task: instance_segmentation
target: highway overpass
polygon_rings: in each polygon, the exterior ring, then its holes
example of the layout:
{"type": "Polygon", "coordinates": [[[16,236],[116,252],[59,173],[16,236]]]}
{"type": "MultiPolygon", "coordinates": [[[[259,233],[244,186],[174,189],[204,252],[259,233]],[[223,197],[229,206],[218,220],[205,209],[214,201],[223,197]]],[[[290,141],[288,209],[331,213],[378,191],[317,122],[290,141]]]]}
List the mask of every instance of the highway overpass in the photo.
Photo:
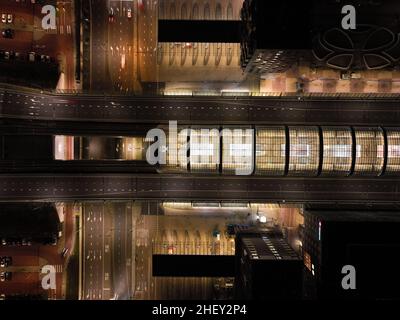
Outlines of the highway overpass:
{"type": "Polygon", "coordinates": [[[8,175],[4,174],[0,180],[0,201],[29,201],[86,200],[132,200],[201,201],[213,200],[222,201],[242,201],[282,203],[363,203],[400,203],[400,180],[385,178],[380,179],[358,178],[347,179],[317,178],[306,179],[298,178],[219,177],[158,175],[147,174],[141,175],[124,175],[102,174],[94,175],[78,174],[74,175],[48,174],[42,174],[8,175]]]}
{"type": "Polygon", "coordinates": [[[295,97],[213,96],[154,96],[148,97],[92,95],[62,95],[0,89],[0,118],[16,119],[58,121],[72,121],[84,124],[96,122],[158,124],[174,120],[182,124],[269,124],[284,123],[288,125],[314,124],[337,125],[375,125],[396,126],[400,121],[400,112],[398,99],[380,99],[363,97],[358,99],[314,98],[299,99],[295,97]]]}

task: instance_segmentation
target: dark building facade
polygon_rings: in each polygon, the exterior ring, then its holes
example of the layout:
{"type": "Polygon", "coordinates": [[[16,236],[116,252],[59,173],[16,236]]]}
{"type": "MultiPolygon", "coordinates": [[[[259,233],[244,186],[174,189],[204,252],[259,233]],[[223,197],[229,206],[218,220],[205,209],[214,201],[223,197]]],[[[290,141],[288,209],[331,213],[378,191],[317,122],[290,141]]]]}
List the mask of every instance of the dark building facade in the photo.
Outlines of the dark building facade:
{"type": "Polygon", "coordinates": [[[327,67],[345,71],[352,70],[373,70],[398,68],[400,56],[400,39],[398,34],[400,26],[398,17],[400,9],[395,1],[308,1],[294,2],[290,1],[270,2],[259,0],[245,0],[242,11],[242,21],[241,62],[243,69],[251,73],[262,73],[281,72],[286,70],[299,60],[307,61],[316,67],[327,67]],[[356,29],[343,29],[342,21],[345,16],[341,9],[346,5],[353,5],[355,12],[356,29]]]}
{"type": "Polygon", "coordinates": [[[239,299],[254,299],[258,300],[281,299],[300,299],[302,292],[302,276],[303,270],[301,258],[296,253],[285,241],[281,233],[273,230],[250,230],[239,232],[236,236],[236,242],[235,293],[235,297],[239,299]]]}
{"type": "Polygon", "coordinates": [[[317,297],[323,299],[329,298],[342,299],[395,299],[400,297],[398,290],[400,279],[398,272],[400,266],[398,257],[400,248],[400,241],[396,235],[400,224],[400,218],[397,211],[342,211],[336,210],[316,211],[304,211],[304,226],[303,251],[304,264],[315,281],[317,297]],[[342,268],[349,265],[354,267],[356,272],[356,290],[345,290],[342,286],[342,281],[345,276],[342,272],[342,268]]]}

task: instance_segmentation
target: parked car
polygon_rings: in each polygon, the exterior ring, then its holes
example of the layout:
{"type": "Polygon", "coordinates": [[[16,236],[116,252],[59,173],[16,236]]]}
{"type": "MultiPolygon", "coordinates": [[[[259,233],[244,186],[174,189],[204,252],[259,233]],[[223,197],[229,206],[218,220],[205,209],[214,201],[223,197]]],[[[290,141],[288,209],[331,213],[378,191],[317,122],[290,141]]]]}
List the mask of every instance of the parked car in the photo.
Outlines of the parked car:
{"type": "Polygon", "coordinates": [[[7,23],[13,23],[14,18],[13,14],[8,14],[7,17],[7,23]]]}
{"type": "Polygon", "coordinates": [[[114,22],[114,12],[113,8],[110,8],[109,13],[109,22],[114,22]]]}
{"type": "Polygon", "coordinates": [[[12,257],[7,256],[3,256],[1,257],[0,258],[0,267],[4,268],[7,267],[11,266],[12,264],[12,257]]]}
{"type": "Polygon", "coordinates": [[[29,52],[28,57],[28,59],[30,62],[34,62],[35,60],[35,52],[29,52]]]}
{"type": "Polygon", "coordinates": [[[1,19],[2,24],[3,23],[7,23],[7,14],[3,13],[2,12],[1,19]]]}
{"type": "Polygon", "coordinates": [[[12,279],[12,273],[10,272],[1,272],[0,275],[0,282],[11,281],[12,279]]]}
{"type": "Polygon", "coordinates": [[[9,29],[4,29],[2,30],[2,34],[3,38],[5,38],[12,39],[14,36],[14,32],[13,30],[8,28],[9,29]]]}

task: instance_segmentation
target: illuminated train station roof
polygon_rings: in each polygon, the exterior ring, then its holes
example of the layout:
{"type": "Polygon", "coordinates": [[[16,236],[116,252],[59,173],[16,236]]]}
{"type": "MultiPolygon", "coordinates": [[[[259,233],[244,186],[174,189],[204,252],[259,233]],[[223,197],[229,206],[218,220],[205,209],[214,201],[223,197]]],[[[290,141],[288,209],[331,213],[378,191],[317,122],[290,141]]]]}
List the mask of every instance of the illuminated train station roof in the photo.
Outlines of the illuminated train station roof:
{"type": "MultiPolygon", "coordinates": [[[[220,128],[216,126],[194,126],[185,128],[180,127],[175,134],[166,132],[166,146],[161,149],[166,161],[157,166],[160,173],[186,173],[235,175],[310,177],[338,177],[361,176],[378,177],[400,175],[400,128],[390,127],[313,126],[227,126],[220,128]]],[[[153,143],[144,137],[129,138],[125,137],[107,137],[97,138],[89,137],[55,136],[54,156],[56,160],[109,160],[146,161],[146,149],[153,143]],[[96,156],[99,148],[105,144],[116,146],[118,152],[113,151],[112,155],[96,156]],[[86,158],[82,158],[82,153],[76,150],[95,148],[96,150],[86,152],[86,158]]]]}

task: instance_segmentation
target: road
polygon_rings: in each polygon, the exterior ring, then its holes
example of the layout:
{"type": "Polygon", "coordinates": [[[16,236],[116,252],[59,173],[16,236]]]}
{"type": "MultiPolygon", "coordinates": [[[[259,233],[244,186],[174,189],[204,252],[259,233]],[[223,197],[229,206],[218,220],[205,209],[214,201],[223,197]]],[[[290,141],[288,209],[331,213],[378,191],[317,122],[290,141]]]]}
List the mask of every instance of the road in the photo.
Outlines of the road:
{"type": "Polygon", "coordinates": [[[134,11],[134,1],[109,0],[109,7],[114,11],[114,21],[108,24],[108,53],[111,79],[114,86],[114,91],[129,92],[133,89],[134,73],[133,45],[134,11]],[[130,10],[131,17],[128,17],[128,12],[130,10]]]}
{"type": "Polygon", "coordinates": [[[297,178],[268,178],[228,177],[180,176],[168,175],[164,176],[152,175],[112,175],[108,174],[94,175],[2,175],[0,182],[0,200],[4,201],[33,200],[50,200],[84,199],[101,200],[105,199],[124,200],[139,199],[180,201],[181,200],[212,200],[227,201],[234,200],[262,202],[298,203],[329,202],[371,203],[378,202],[388,202],[399,203],[400,183],[399,179],[382,178],[378,179],[364,178],[339,179],[335,178],[313,178],[309,179],[297,178]]]}
{"type": "Polygon", "coordinates": [[[132,257],[132,214],[131,209],[126,202],[117,202],[113,204],[113,220],[114,224],[113,237],[112,264],[113,286],[115,297],[122,300],[128,300],[131,296],[131,279],[132,271],[131,273],[132,257]]]}
{"type": "Polygon", "coordinates": [[[143,97],[121,96],[110,97],[82,95],[83,96],[41,94],[0,89],[0,114],[2,118],[15,118],[33,120],[48,120],[84,122],[159,123],[165,123],[176,120],[180,123],[205,124],[236,124],[240,123],[265,124],[277,124],[352,125],[376,125],[397,126],[400,122],[400,110],[398,106],[398,100],[339,100],[328,99],[324,100],[303,100],[279,98],[235,97],[143,97]]]}
{"type": "Polygon", "coordinates": [[[109,75],[108,62],[108,52],[107,48],[108,46],[107,38],[108,32],[108,0],[83,0],[89,2],[90,18],[90,77],[89,84],[91,90],[106,90],[111,84],[109,75]]]}
{"type": "Polygon", "coordinates": [[[83,219],[84,223],[83,242],[84,243],[82,255],[83,265],[83,293],[82,297],[87,300],[102,300],[104,293],[104,259],[103,261],[104,253],[104,208],[102,203],[92,203],[90,204],[85,204],[83,208],[83,219]]]}
{"type": "Polygon", "coordinates": [[[133,232],[132,221],[132,214],[130,202],[118,202],[106,203],[102,202],[85,202],[83,205],[83,250],[82,254],[83,268],[82,272],[83,276],[83,291],[82,298],[88,300],[108,300],[112,299],[125,300],[131,298],[131,291],[132,273],[131,268],[135,266],[132,260],[132,236],[133,232]]]}
{"type": "Polygon", "coordinates": [[[114,91],[125,92],[129,92],[133,89],[134,77],[134,57],[133,45],[134,37],[133,33],[134,27],[134,1],[108,0],[84,0],[89,2],[90,16],[90,89],[94,91],[99,91],[106,90],[113,86],[114,91]],[[131,9],[132,14],[132,18],[128,18],[128,9],[131,9]],[[113,12],[113,19],[110,19],[110,12],[113,12]]]}

